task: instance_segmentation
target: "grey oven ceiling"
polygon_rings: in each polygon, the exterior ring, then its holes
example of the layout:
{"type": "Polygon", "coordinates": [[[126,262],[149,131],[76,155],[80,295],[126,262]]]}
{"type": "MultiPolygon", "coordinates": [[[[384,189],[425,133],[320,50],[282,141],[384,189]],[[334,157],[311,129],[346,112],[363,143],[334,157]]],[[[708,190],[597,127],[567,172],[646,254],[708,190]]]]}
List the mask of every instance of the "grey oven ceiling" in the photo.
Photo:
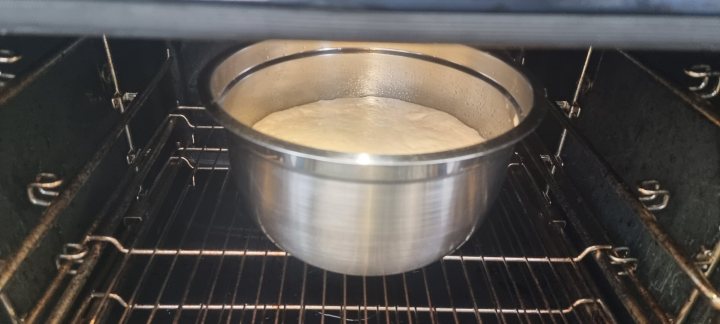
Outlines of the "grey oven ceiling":
{"type": "Polygon", "coordinates": [[[720,49],[720,2],[708,0],[649,0],[581,1],[547,0],[542,1],[522,0],[501,1],[497,0],[408,1],[352,0],[338,1],[316,0],[225,1],[177,0],[128,1],[112,0],[34,0],[0,0],[0,34],[25,33],[39,34],[94,35],[105,33],[113,36],[169,38],[238,39],[289,38],[436,41],[475,43],[502,46],[582,47],[589,45],[605,47],[681,49],[720,49]]]}

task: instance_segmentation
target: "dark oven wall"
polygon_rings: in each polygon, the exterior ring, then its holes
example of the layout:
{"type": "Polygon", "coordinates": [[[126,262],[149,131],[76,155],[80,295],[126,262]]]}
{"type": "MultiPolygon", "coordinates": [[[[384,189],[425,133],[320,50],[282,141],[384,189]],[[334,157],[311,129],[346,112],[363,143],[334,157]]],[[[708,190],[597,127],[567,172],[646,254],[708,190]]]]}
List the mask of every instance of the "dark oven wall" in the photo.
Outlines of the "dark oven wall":
{"type": "MultiPolygon", "coordinates": [[[[705,89],[691,92],[691,87],[699,85],[703,78],[692,77],[685,71],[705,64],[716,71],[720,67],[720,54],[711,52],[625,52],[614,50],[595,50],[590,58],[585,82],[581,85],[578,100],[580,114],[570,120],[586,143],[579,143],[570,136],[560,157],[565,168],[584,197],[594,210],[598,219],[615,244],[627,246],[639,261],[637,272],[641,280],[669,313],[676,315],[691,293],[691,284],[662,247],[658,245],[626,201],[619,200],[608,178],[619,178],[628,190],[639,197],[638,186],[649,180],[656,180],[662,190],[666,190],[669,200],[665,207],[661,197],[648,202],[662,228],[667,231],[686,256],[705,263],[720,238],[720,117],[720,103],[717,97],[709,96],[720,80],[710,78],[705,89]]],[[[547,86],[548,99],[555,101],[571,99],[586,52],[558,51],[529,51],[524,64],[547,86]]],[[[557,147],[560,135],[559,126],[547,119],[539,131],[549,148],[557,147]]],[[[709,322],[717,313],[704,301],[688,322],[709,322]]],[[[713,282],[718,285],[720,276],[714,275],[713,282]]]]}
{"type": "MultiPolygon", "coordinates": [[[[98,38],[83,39],[40,37],[6,37],[0,37],[0,49],[11,50],[21,58],[13,63],[0,64],[0,73],[15,75],[0,86],[0,157],[0,214],[0,260],[8,260],[28,240],[29,234],[39,223],[46,210],[46,205],[55,197],[44,195],[33,189],[38,201],[33,203],[28,197],[28,186],[32,183],[51,181],[49,174],[38,178],[42,173],[51,173],[64,182],[50,191],[66,190],[71,180],[75,178],[98,150],[112,128],[121,118],[121,113],[113,106],[114,86],[102,40],[98,38]]],[[[66,243],[79,242],[90,224],[94,221],[122,176],[128,169],[128,142],[123,137],[109,151],[77,194],[77,198],[58,217],[37,245],[37,250],[21,265],[15,278],[10,281],[3,293],[12,296],[12,303],[19,314],[27,314],[47,287],[57,271],[55,261],[66,243]]],[[[110,41],[114,54],[118,81],[124,91],[136,94],[143,89],[166,53],[164,42],[152,41],[118,41],[110,41]]],[[[154,131],[154,124],[167,113],[161,101],[154,101],[155,109],[142,112],[130,126],[134,145],[141,148],[154,131]]],[[[174,93],[167,91],[170,102],[175,103],[174,93]]]]}

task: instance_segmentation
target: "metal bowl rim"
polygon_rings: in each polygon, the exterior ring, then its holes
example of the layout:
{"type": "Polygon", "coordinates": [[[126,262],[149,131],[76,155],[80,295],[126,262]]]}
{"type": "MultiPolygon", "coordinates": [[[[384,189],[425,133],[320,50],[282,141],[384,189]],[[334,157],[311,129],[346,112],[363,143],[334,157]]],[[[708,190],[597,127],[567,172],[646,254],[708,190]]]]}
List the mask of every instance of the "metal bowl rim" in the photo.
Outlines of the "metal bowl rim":
{"type": "MultiPolygon", "coordinates": [[[[341,164],[389,166],[436,164],[472,159],[485,156],[513,145],[521,140],[538,126],[544,115],[546,102],[523,70],[493,54],[482,52],[510,66],[531,88],[533,92],[533,103],[526,117],[522,119],[518,125],[495,137],[478,144],[451,150],[411,155],[386,155],[359,153],[350,153],[319,149],[292,143],[269,136],[255,130],[241,123],[225,111],[215,99],[210,88],[210,79],[218,67],[231,56],[253,45],[249,45],[219,56],[205,68],[199,79],[202,85],[198,87],[201,99],[205,104],[207,110],[214,119],[227,130],[264,150],[268,149],[301,158],[341,164]]],[[[233,81],[240,79],[256,71],[249,71],[252,67],[243,71],[239,71],[237,76],[223,88],[223,92],[227,90],[233,81]]],[[[305,52],[311,55],[327,55],[329,51],[337,48],[321,48],[305,52]]],[[[504,89],[501,85],[492,83],[492,79],[486,76],[483,81],[487,82],[499,89],[504,89]]],[[[473,68],[450,62],[452,66],[457,65],[480,74],[484,73],[473,68]]],[[[369,49],[357,48],[363,52],[383,52],[376,49],[369,49]]],[[[284,62],[289,60],[283,56],[266,62],[275,61],[284,62]]],[[[408,53],[401,50],[393,51],[388,47],[384,52],[408,53]]],[[[357,51],[346,51],[338,53],[357,53],[357,51]]],[[[470,50],[480,51],[474,48],[465,46],[470,50]]],[[[433,56],[433,61],[442,60],[433,56]]]]}

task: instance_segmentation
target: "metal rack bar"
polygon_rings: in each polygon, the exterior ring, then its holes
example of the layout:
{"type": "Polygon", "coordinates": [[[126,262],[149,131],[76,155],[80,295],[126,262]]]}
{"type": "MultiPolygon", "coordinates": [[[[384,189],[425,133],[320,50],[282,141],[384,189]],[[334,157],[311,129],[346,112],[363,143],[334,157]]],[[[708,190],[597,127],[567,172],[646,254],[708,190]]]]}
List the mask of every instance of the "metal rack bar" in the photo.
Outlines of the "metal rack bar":
{"type": "Polygon", "coordinates": [[[459,323],[458,314],[457,316],[456,308],[454,305],[455,303],[453,299],[453,294],[451,290],[447,275],[447,273],[444,260],[441,260],[440,264],[443,280],[448,294],[450,307],[452,310],[453,319],[456,324],[459,323]]]}
{"type": "MultiPolygon", "coordinates": [[[[529,263],[526,262],[525,264],[531,276],[533,284],[538,291],[542,291],[539,280],[532,269],[529,263]]],[[[502,211],[504,215],[509,215],[504,203],[500,200],[504,197],[500,197],[498,200],[498,206],[502,211]]],[[[545,308],[551,308],[547,298],[544,294],[540,294],[545,308]]],[[[512,239],[513,238],[515,242],[519,242],[519,238],[515,232],[514,228],[511,225],[510,227],[513,233],[512,239]]],[[[510,237],[505,229],[507,226],[503,226],[503,236],[510,237]]],[[[557,304],[557,299],[558,298],[554,297],[555,293],[552,289],[550,292],[553,296],[557,304]]],[[[531,289],[530,294],[534,300],[535,298],[535,294],[531,289]]],[[[510,249],[515,253],[514,249],[515,249],[514,245],[509,245],[510,249]]],[[[563,313],[561,316],[564,321],[568,322],[563,313]]],[[[555,324],[556,323],[555,319],[551,317],[551,321],[555,324]]],[[[493,236],[497,236],[493,226],[493,236]]],[[[522,251],[522,244],[519,244],[522,253],[524,254],[524,251],[522,251]]],[[[526,277],[524,282],[529,282],[526,277]]],[[[541,318],[541,322],[545,322],[543,318],[541,318]]],[[[500,245],[499,247],[501,250],[502,248],[500,245]]],[[[503,193],[500,194],[503,196],[503,193]]]]}
{"type": "MultiPolygon", "coordinates": [[[[530,203],[530,197],[527,196],[528,190],[522,190],[522,186],[519,182],[517,175],[511,172],[509,182],[518,204],[509,204],[508,208],[515,208],[530,203]]],[[[579,284],[575,286],[578,293],[595,296],[600,294],[596,291],[592,291],[586,283],[590,278],[585,272],[581,270],[577,264],[578,260],[573,260],[570,264],[574,271],[568,275],[579,274],[578,279],[579,284]],[[585,289],[580,293],[579,286],[585,289]]],[[[559,244],[551,240],[546,234],[542,238],[539,231],[534,231],[534,236],[538,239],[538,243],[544,241],[549,242],[546,244],[537,244],[541,247],[543,254],[548,254],[548,248],[567,254],[574,253],[569,247],[570,242],[566,240],[568,244],[559,244]]],[[[536,194],[536,205],[538,205],[542,214],[550,216],[555,214],[549,208],[547,201],[542,197],[536,194]]],[[[533,177],[527,170],[527,166],[521,165],[521,172],[525,173],[526,177],[533,177]]],[[[540,225],[538,219],[530,219],[534,224],[533,229],[540,225]]],[[[561,237],[565,237],[562,227],[556,229],[563,234],[561,237]]],[[[540,186],[535,186],[535,192],[539,192],[540,186]]],[[[591,251],[597,253],[601,250],[591,251]]],[[[584,252],[590,252],[586,248],[584,252]]]]}
{"type": "MultiPolygon", "coordinates": [[[[548,256],[549,252],[543,243],[541,244],[542,240],[537,232],[538,231],[528,231],[521,227],[522,235],[518,235],[514,226],[508,226],[513,234],[512,236],[515,240],[515,242],[519,242],[520,237],[523,236],[527,238],[535,238],[531,242],[540,247],[543,253],[548,256]]],[[[509,211],[512,205],[505,199],[512,199],[505,197],[510,194],[505,189],[498,201],[498,203],[505,216],[507,216],[502,219],[507,222],[517,221],[516,217],[510,215],[516,214],[509,211]]],[[[559,282],[563,282],[555,266],[551,263],[549,263],[550,268],[554,278],[559,282]]],[[[536,279],[530,262],[529,261],[525,263],[527,268],[533,276],[537,287],[541,290],[539,283],[541,283],[536,279]]],[[[560,302],[559,301],[555,290],[550,290],[550,294],[556,304],[560,302]]],[[[512,178],[507,180],[512,188],[518,189],[512,179],[512,178]]],[[[563,298],[570,299],[565,289],[562,290],[563,298]]],[[[550,282],[550,279],[543,273],[543,278],[546,282],[550,282]]],[[[562,314],[561,319],[567,323],[568,319],[562,314]]],[[[522,244],[518,244],[518,245],[524,254],[524,249],[522,244]]],[[[547,303],[547,299],[543,294],[544,301],[547,303]]],[[[586,249],[583,253],[590,251],[586,249]]]]}
{"type": "MultiPolygon", "coordinates": [[[[229,309],[230,310],[251,310],[255,311],[270,310],[299,310],[303,309],[307,310],[324,312],[325,311],[335,311],[340,312],[344,308],[355,308],[363,310],[369,310],[373,309],[388,313],[405,312],[415,312],[420,313],[427,312],[450,313],[463,313],[472,314],[477,311],[472,308],[438,307],[434,307],[414,306],[410,307],[393,305],[391,306],[377,305],[368,306],[358,305],[310,305],[282,304],[163,304],[130,304],[124,301],[119,295],[115,294],[93,293],[92,298],[105,298],[112,299],[124,308],[132,308],[138,310],[177,310],[181,309],[188,310],[209,310],[213,311],[229,309]]],[[[497,313],[510,314],[518,314],[541,315],[545,314],[556,315],[570,313],[581,306],[600,303],[601,301],[593,299],[584,298],[576,300],[568,307],[555,309],[540,309],[536,308],[524,309],[517,308],[511,309],[478,308],[477,312],[485,314],[493,314],[497,313]]]]}
{"type": "MultiPolygon", "coordinates": [[[[125,113],[125,104],[122,96],[123,94],[120,88],[112,55],[107,35],[103,34],[101,38],[102,38],[103,45],[114,90],[114,94],[112,99],[121,113],[125,113]]],[[[129,157],[135,153],[135,147],[129,124],[125,124],[124,131],[128,145],[128,162],[129,164],[133,161],[129,157]]]]}
{"type": "MultiPolygon", "coordinates": [[[[402,275],[401,273],[403,290],[403,295],[405,302],[406,307],[410,308],[410,300],[408,290],[407,281],[405,273],[403,273],[402,275]]],[[[413,323],[413,317],[412,317],[410,312],[409,311],[407,312],[408,322],[411,324],[413,323]]],[[[419,321],[416,316],[414,321],[419,322],[419,321]]]]}
{"type": "MultiPolygon", "coordinates": [[[[205,249],[163,249],[155,248],[151,249],[133,248],[126,248],[115,238],[110,236],[90,235],[85,238],[85,243],[96,242],[102,242],[109,243],[116,248],[118,252],[130,255],[147,255],[170,256],[207,256],[230,257],[246,256],[257,257],[287,257],[292,255],[284,251],[260,250],[227,250],[219,249],[215,250],[205,249]]],[[[575,257],[534,257],[494,256],[464,255],[449,255],[442,258],[445,261],[480,262],[520,262],[543,263],[576,263],[581,261],[593,252],[610,250],[614,247],[610,245],[594,245],[588,247],[575,257]]]]}
{"type": "MultiPolygon", "coordinates": [[[[226,174],[224,178],[216,201],[211,215],[210,224],[214,224],[218,211],[221,201],[222,195],[225,191],[227,187],[227,183],[229,178],[229,174],[226,174]]],[[[187,299],[193,279],[194,279],[198,269],[200,262],[201,258],[196,258],[190,276],[185,285],[185,287],[181,301],[181,304],[184,304],[187,299]]],[[[202,242],[202,246],[205,247],[212,226],[208,226],[203,236],[202,242]]],[[[181,314],[181,310],[176,312],[172,323],[177,323],[181,314]]],[[[200,208],[197,206],[196,210],[200,208]]],[[[188,230],[189,228],[189,223],[188,224],[188,230]]],[[[160,293],[160,298],[162,295],[160,293]]]]}
{"type": "MultiPolygon", "coordinates": [[[[223,254],[220,258],[219,263],[212,277],[213,278],[211,286],[207,295],[207,300],[206,304],[212,303],[212,298],[214,294],[215,289],[219,280],[219,274],[224,265],[225,257],[223,254]]],[[[207,314],[207,310],[204,310],[197,318],[196,323],[205,323],[206,318],[207,314]]],[[[230,240],[231,234],[229,230],[225,236],[223,244],[223,249],[227,248],[230,240]]],[[[230,228],[234,226],[238,218],[236,214],[236,217],[233,217],[230,224],[230,228]]],[[[237,193],[234,200],[236,204],[239,201],[240,197],[239,193],[237,193]]],[[[211,227],[208,227],[209,230],[211,227]]]]}
{"type": "MultiPolygon", "coordinates": [[[[510,285],[512,287],[512,291],[508,286],[509,294],[514,296],[520,306],[520,308],[525,309],[525,304],[523,300],[522,295],[519,290],[517,285],[518,279],[514,278],[512,272],[511,272],[507,262],[503,260],[502,264],[509,279],[510,285]]],[[[486,225],[489,227],[491,235],[498,248],[500,253],[503,253],[502,245],[499,240],[497,236],[495,228],[495,224],[491,223],[486,225]]],[[[530,323],[530,319],[528,318],[527,314],[524,314],[525,321],[530,323]]],[[[522,321],[518,313],[518,319],[522,321]]]]}
{"type": "MultiPolygon", "coordinates": [[[[305,303],[305,294],[307,283],[307,268],[308,268],[307,264],[303,264],[303,275],[301,292],[300,297],[300,314],[298,318],[298,324],[302,324],[304,319],[305,303]]],[[[365,301],[365,305],[367,305],[365,294],[365,290],[363,290],[363,296],[365,301]]],[[[365,280],[363,277],[363,289],[365,286],[365,280]]],[[[367,311],[365,311],[365,317],[367,320],[367,311]]]]}
{"type": "MultiPolygon", "coordinates": [[[[158,304],[163,295],[170,277],[176,264],[177,256],[174,256],[171,264],[166,276],[164,278],[162,286],[155,302],[157,304],[158,304]]],[[[192,214],[189,221],[187,223],[180,240],[181,245],[186,239],[191,227],[190,226],[197,215],[200,207],[200,203],[198,202],[193,210],[192,214]]],[[[203,187],[199,195],[201,199],[205,196],[208,187],[210,182],[208,180],[203,187]]],[[[153,309],[150,314],[147,323],[151,323],[155,315],[156,309],[153,309]]],[[[215,160],[213,166],[214,167],[217,163],[219,157],[219,153],[215,155],[215,160]]],[[[224,185],[227,180],[228,175],[226,172],[225,179],[223,183],[224,185]]],[[[211,175],[216,170],[211,170],[211,175]]],[[[207,135],[211,137],[211,134],[207,135]]],[[[193,169],[193,174],[195,171],[193,169]]]]}
{"type": "MultiPolygon", "coordinates": [[[[491,295],[495,308],[498,312],[495,314],[500,314],[500,318],[502,323],[507,323],[504,312],[499,311],[502,308],[501,304],[499,300],[498,295],[490,277],[488,267],[485,259],[481,259],[485,281],[486,284],[490,287],[491,295]]],[[[513,313],[518,314],[518,311],[513,313]]],[[[480,312],[479,308],[477,312],[480,312]]]]}
{"type": "MultiPolygon", "coordinates": [[[[263,287],[263,280],[265,275],[265,271],[267,264],[267,258],[262,258],[261,265],[260,276],[258,282],[258,287],[256,291],[257,291],[255,299],[255,305],[259,304],[259,302],[261,294],[263,287]]],[[[255,323],[258,308],[251,308],[252,312],[252,316],[251,323],[255,323]]],[[[266,308],[267,307],[262,307],[263,312],[266,308]]]]}
{"type": "MultiPolygon", "coordinates": [[[[245,269],[245,265],[246,259],[244,255],[241,259],[240,264],[236,278],[233,291],[234,292],[231,300],[231,304],[235,304],[236,301],[239,284],[242,277],[243,271],[245,269]]],[[[227,318],[226,324],[231,323],[232,314],[232,310],[231,308],[227,318]]],[[[246,238],[245,243],[245,250],[247,250],[249,242],[249,238],[246,238]]],[[[221,316],[225,309],[226,308],[221,308],[221,316]]],[[[242,309],[244,315],[245,308],[242,309]]],[[[223,320],[220,316],[219,321],[223,320]]]]}
{"type": "MultiPolygon", "coordinates": [[[[129,261],[129,255],[125,255],[117,271],[111,280],[106,289],[108,293],[114,289],[118,283],[122,273],[129,261]]],[[[149,260],[143,270],[138,286],[133,291],[130,301],[133,302],[144,279],[148,272],[148,269],[154,259],[154,255],[151,255],[149,260]]],[[[100,302],[100,306],[92,317],[95,319],[101,317],[105,310],[106,300],[100,302]]],[[[178,201],[169,217],[171,221],[175,219],[181,207],[180,201],[178,201]]],[[[158,245],[164,239],[167,234],[166,230],[159,234],[158,245]]],[[[119,321],[120,323],[124,323],[127,316],[125,311],[119,321]]],[[[186,195],[188,191],[186,187],[180,195],[186,195]]],[[[129,308],[128,313],[133,308],[129,308]]],[[[138,242],[138,238],[134,242],[138,242]]],[[[143,228],[150,228],[147,226],[143,228]]]]}
{"type": "Polygon", "coordinates": [[[23,75],[13,80],[16,81],[5,87],[4,86],[0,92],[0,105],[4,104],[19,93],[32,84],[41,76],[62,60],[70,56],[70,54],[83,44],[88,42],[88,38],[83,37],[72,42],[64,48],[31,72],[23,75]]]}
{"type": "MultiPolygon", "coordinates": [[[[326,302],[327,282],[327,271],[323,270],[323,274],[322,279],[323,277],[322,290],[322,303],[320,311],[321,311],[321,320],[321,324],[324,324],[325,320],[325,316],[324,315],[326,310],[325,306],[326,302]]],[[[306,304],[305,309],[307,310],[309,309],[306,304]]]]}

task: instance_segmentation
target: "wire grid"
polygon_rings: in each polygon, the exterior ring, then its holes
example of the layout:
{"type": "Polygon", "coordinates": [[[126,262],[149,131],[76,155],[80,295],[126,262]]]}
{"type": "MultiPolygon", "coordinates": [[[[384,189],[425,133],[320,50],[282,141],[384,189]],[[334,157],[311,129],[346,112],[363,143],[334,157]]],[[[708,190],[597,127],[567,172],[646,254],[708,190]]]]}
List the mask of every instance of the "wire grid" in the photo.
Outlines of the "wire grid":
{"type": "MultiPolygon", "coordinates": [[[[126,249],[108,280],[86,299],[85,318],[124,323],[353,323],[566,323],[613,322],[612,315],[608,313],[581,264],[571,260],[579,254],[562,240],[562,232],[553,227],[548,209],[523,165],[515,164],[508,168],[508,179],[494,207],[483,224],[469,241],[451,256],[424,268],[402,274],[379,277],[357,277],[328,272],[306,264],[276,248],[243,212],[244,206],[227,168],[221,165],[227,161],[227,150],[195,144],[178,150],[178,154],[192,153],[192,160],[170,159],[164,172],[179,168],[166,197],[154,204],[155,215],[144,224],[137,239],[118,243],[126,249]],[[195,254],[182,255],[188,251],[202,251],[195,254]],[[158,251],[176,251],[167,255],[158,251]]],[[[220,133],[210,129],[205,139],[222,147],[224,141],[220,133]]]]}

